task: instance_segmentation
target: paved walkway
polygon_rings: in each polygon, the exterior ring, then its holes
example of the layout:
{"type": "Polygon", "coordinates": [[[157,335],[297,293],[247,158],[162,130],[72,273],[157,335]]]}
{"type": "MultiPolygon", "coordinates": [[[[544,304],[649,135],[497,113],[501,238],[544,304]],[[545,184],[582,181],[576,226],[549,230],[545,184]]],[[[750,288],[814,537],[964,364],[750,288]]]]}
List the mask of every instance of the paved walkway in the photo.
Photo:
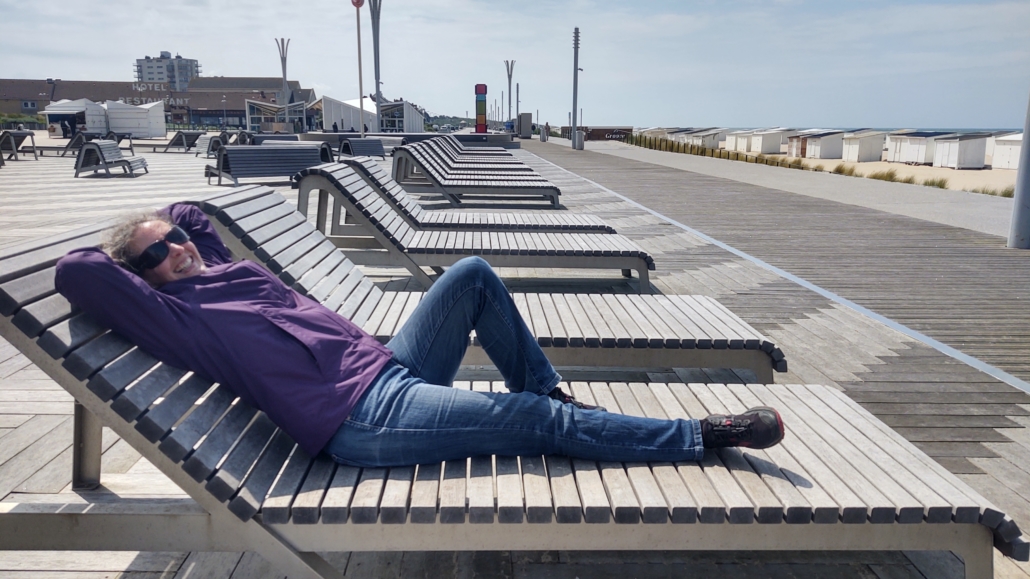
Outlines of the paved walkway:
{"type": "MultiPolygon", "coordinates": [[[[589,141],[584,144],[587,150],[614,156],[770,188],[926,220],[1008,238],[1013,200],[975,193],[888,182],[809,171],[801,171],[700,156],[657,151],[610,141],[589,141]]],[[[554,144],[569,147],[569,140],[552,138],[554,144]]]]}

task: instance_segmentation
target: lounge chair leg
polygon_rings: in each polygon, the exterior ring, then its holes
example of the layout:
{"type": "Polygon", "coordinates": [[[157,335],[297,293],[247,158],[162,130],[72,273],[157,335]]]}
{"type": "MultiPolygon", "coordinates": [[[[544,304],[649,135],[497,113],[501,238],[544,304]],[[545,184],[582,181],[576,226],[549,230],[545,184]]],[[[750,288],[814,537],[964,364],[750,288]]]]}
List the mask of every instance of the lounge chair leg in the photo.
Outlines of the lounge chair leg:
{"type": "Polygon", "coordinates": [[[627,278],[631,278],[632,276],[632,270],[630,269],[622,269],[621,271],[623,276],[627,278]]]}
{"type": "Polygon", "coordinates": [[[993,568],[993,560],[994,556],[993,541],[989,531],[978,533],[982,536],[970,542],[957,554],[963,558],[966,579],[989,579],[994,577],[993,568]]]}
{"type": "Polygon", "coordinates": [[[638,269],[639,279],[639,294],[648,294],[652,293],[649,280],[649,275],[648,270],[646,266],[638,269]]]}
{"type": "Polygon", "coordinates": [[[74,490],[87,490],[94,489],[100,485],[102,444],[102,423],[77,401],[74,405],[73,430],[73,462],[72,485],[74,490]]]}
{"type": "Polygon", "coordinates": [[[441,275],[444,273],[444,269],[442,267],[436,266],[431,266],[431,268],[436,274],[441,275]]]}
{"type": "Polygon", "coordinates": [[[329,196],[329,192],[325,190],[319,190],[318,195],[316,215],[316,221],[315,219],[316,228],[324,234],[329,234],[329,229],[327,229],[328,210],[329,196]]]}

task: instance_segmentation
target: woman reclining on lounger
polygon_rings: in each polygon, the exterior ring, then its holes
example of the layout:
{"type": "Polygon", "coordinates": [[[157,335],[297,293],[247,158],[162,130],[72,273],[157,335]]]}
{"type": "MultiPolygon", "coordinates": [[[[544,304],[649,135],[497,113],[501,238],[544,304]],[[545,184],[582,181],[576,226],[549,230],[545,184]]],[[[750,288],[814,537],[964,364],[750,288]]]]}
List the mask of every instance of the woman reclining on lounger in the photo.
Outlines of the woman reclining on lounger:
{"type": "Polygon", "coordinates": [[[105,252],[94,248],[74,250],[57,263],[56,287],[69,301],[167,364],[188,369],[231,388],[243,401],[260,409],[312,455],[324,450],[340,463],[370,468],[435,462],[479,455],[526,455],[559,454],[600,461],[699,461],[705,448],[729,446],[768,447],[783,439],[783,424],[777,412],[760,406],[740,415],[684,420],[647,419],[612,413],[577,401],[557,387],[560,378],[527,328],[504,285],[484,260],[470,257],[451,267],[429,291],[386,347],[345,318],[293,290],[260,265],[246,261],[235,262],[206,217],[193,205],[175,204],[160,212],[135,217],[110,230],[105,252]],[[471,329],[502,374],[511,393],[486,393],[450,388],[467,347],[471,329]]]}

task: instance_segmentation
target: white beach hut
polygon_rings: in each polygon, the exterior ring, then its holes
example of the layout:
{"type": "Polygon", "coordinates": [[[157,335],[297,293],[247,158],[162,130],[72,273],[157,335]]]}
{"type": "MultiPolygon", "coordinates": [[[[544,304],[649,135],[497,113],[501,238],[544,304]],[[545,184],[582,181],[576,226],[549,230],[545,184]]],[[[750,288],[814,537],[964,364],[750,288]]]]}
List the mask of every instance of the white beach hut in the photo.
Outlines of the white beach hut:
{"type": "Polygon", "coordinates": [[[955,133],[950,133],[943,131],[914,131],[896,137],[898,142],[899,151],[895,157],[897,162],[920,165],[928,165],[934,163],[936,142],[939,138],[955,136],[955,133]]]}
{"type": "Polygon", "coordinates": [[[946,167],[956,169],[982,169],[985,165],[985,156],[987,140],[992,135],[988,133],[968,133],[939,138],[935,140],[935,148],[933,166],[938,167],[946,167]]]}
{"type": "Polygon", "coordinates": [[[750,151],[763,154],[779,154],[782,150],[782,145],[788,141],[789,137],[796,135],[798,131],[781,127],[755,132],[751,137],[751,144],[750,151]]]}
{"type": "Polygon", "coordinates": [[[880,131],[857,131],[843,134],[842,153],[842,160],[849,162],[876,162],[881,160],[884,145],[887,133],[880,131]]]}
{"type": "Polygon", "coordinates": [[[107,112],[104,107],[88,99],[69,100],[65,99],[48,105],[42,112],[48,119],[48,124],[53,123],[58,124],[62,121],[66,121],[89,132],[108,132],[108,126],[107,112]]]}
{"type": "Polygon", "coordinates": [[[1019,160],[1023,138],[1023,133],[1016,133],[995,138],[995,147],[992,162],[992,169],[1018,169],[1019,160]]]}
{"type": "Polygon", "coordinates": [[[363,124],[372,129],[375,124],[375,114],[374,101],[366,97],[364,103],[365,109],[363,118],[356,98],[351,102],[342,101],[323,95],[322,99],[323,115],[323,129],[331,131],[335,122],[339,132],[348,132],[351,128],[360,133],[363,124]]]}
{"type": "Polygon", "coordinates": [[[714,128],[706,130],[692,133],[689,138],[688,144],[696,146],[715,149],[719,147],[720,142],[725,141],[728,130],[724,128],[714,128]]]}
{"type": "Polygon", "coordinates": [[[827,131],[825,132],[812,134],[807,137],[808,144],[805,156],[812,159],[841,159],[843,147],[843,131],[827,131]]]}
{"type": "Polygon", "coordinates": [[[883,159],[888,162],[901,162],[901,143],[905,135],[916,132],[916,129],[904,129],[900,130],[888,132],[885,138],[883,159]]]}
{"type": "Polygon", "coordinates": [[[103,106],[107,112],[109,130],[119,133],[130,133],[133,138],[164,138],[167,132],[165,122],[164,101],[158,101],[138,106],[130,105],[120,101],[107,101],[103,106]]]}
{"type": "Polygon", "coordinates": [[[726,135],[725,148],[728,151],[736,151],[747,152],[750,144],[750,136],[757,130],[753,129],[741,130],[731,132],[726,135]]]}

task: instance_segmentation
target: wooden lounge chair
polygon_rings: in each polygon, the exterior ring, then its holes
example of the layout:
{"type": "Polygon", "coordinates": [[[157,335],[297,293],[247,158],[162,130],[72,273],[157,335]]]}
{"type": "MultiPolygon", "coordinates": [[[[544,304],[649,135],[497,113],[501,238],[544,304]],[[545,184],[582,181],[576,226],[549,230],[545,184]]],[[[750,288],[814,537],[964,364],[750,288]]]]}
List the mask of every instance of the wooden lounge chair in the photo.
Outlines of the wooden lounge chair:
{"type": "Polygon", "coordinates": [[[474,149],[463,148],[459,148],[460,142],[456,145],[457,140],[453,138],[444,138],[442,137],[423,142],[430,143],[445,153],[452,159],[459,162],[486,162],[498,164],[513,164],[524,165],[523,162],[506,151],[502,154],[491,153],[481,154],[477,154],[474,149]]]}
{"type": "Polygon", "coordinates": [[[24,154],[29,149],[33,154],[34,160],[38,160],[38,156],[34,139],[34,132],[26,130],[5,130],[0,133],[0,156],[6,155],[8,160],[19,160],[19,149],[24,154]],[[22,149],[22,145],[27,139],[32,146],[22,149]]]}
{"type": "Polygon", "coordinates": [[[167,143],[155,144],[147,143],[145,146],[151,147],[152,152],[162,152],[166,153],[173,149],[182,149],[179,152],[187,153],[196,146],[199,139],[206,134],[206,131],[177,131],[167,143]]]}
{"type": "MultiPolygon", "coordinates": [[[[436,269],[451,265],[468,255],[482,256],[498,267],[544,267],[606,269],[618,269],[628,276],[631,270],[639,271],[640,293],[650,292],[648,271],[655,268],[653,259],[632,241],[620,235],[589,233],[553,233],[538,231],[422,229],[405,220],[392,204],[385,200],[346,164],[331,163],[301,170],[295,179],[299,188],[297,208],[302,214],[306,214],[310,193],[317,190],[320,195],[331,195],[335,203],[358,223],[363,234],[373,236],[384,251],[369,251],[353,254],[352,258],[363,264],[398,265],[407,268],[418,281],[428,287],[434,281],[421,268],[427,266],[436,269]]],[[[351,239],[338,237],[333,239],[342,247],[353,247],[351,239]]],[[[324,225],[324,215],[320,215],[319,223],[324,225]]],[[[338,223],[338,212],[331,223],[338,223]]],[[[320,199],[319,208],[327,204],[320,199]]]]}
{"type": "Polygon", "coordinates": [[[588,214],[576,214],[565,212],[491,213],[431,211],[426,210],[413,198],[374,160],[368,157],[339,158],[339,162],[348,165],[385,199],[391,203],[411,226],[424,229],[507,230],[565,232],[616,233],[615,229],[596,216],[588,214]]]}
{"type": "MultiPolygon", "coordinates": [[[[705,297],[630,295],[606,296],[578,294],[515,294],[515,300],[550,359],[560,366],[681,367],[723,367],[746,368],[756,373],[760,381],[771,382],[773,370],[786,372],[787,362],[776,346],[714,300],[705,297]]],[[[345,282],[348,294],[337,294],[334,300],[351,299],[344,313],[385,343],[395,327],[410,315],[400,306],[409,300],[419,300],[423,292],[381,292],[354,267],[352,263],[277,192],[262,186],[247,186],[197,202],[199,207],[207,213],[234,256],[261,263],[287,283],[303,293],[332,290],[333,285],[316,287],[331,271],[333,276],[347,275],[345,282]],[[382,308],[394,307],[398,310],[387,316],[382,308]],[[354,297],[348,293],[355,287],[364,288],[354,297]]],[[[465,362],[469,364],[491,364],[474,341],[465,362]]]]}
{"type": "Polygon", "coordinates": [[[225,131],[221,131],[218,135],[210,135],[206,134],[200,137],[197,142],[195,157],[203,153],[208,158],[212,158],[216,156],[218,149],[227,144],[231,139],[230,135],[225,131]]]}
{"type": "Polygon", "coordinates": [[[67,144],[63,146],[47,146],[33,145],[31,151],[23,147],[21,151],[23,153],[34,152],[43,157],[47,151],[57,153],[63,157],[71,153],[74,157],[86,140],[85,136],[83,132],[77,132],[74,136],[70,138],[67,144]]]}
{"type": "MultiPolygon", "coordinates": [[[[760,404],[774,406],[783,414],[788,432],[782,444],[767,450],[727,449],[706,453],[703,462],[601,463],[557,456],[487,457],[387,469],[357,468],[334,464],[326,455],[309,456],[262,413],[242,402],[226,387],[164,364],[77,312],[53,288],[53,265],[67,250],[98,243],[96,226],[0,253],[0,335],[76,398],[72,478],[79,493],[72,504],[0,504],[0,549],[257,551],[291,578],[342,577],[315,551],[434,550],[624,550],[950,550],[962,555],[969,579],[993,576],[992,544],[1012,558],[1027,561],[1030,549],[1011,518],[840,392],[819,386],[578,382],[566,385],[578,399],[627,414],[671,418],[700,417],[760,404]],[[101,427],[109,427],[191,497],[195,503],[151,504],[144,499],[104,504],[90,503],[87,489],[100,484],[101,427]]],[[[343,260],[308,293],[347,315],[380,315],[350,297],[368,288],[335,271],[354,269],[343,260]]],[[[473,382],[454,387],[503,391],[499,383],[473,382]]],[[[230,202],[241,192],[229,192],[221,216],[249,202],[230,202]]]]}
{"type": "Polygon", "coordinates": [[[493,155],[503,157],[509,157],[513,156],[510,151],[502,147],[491,147],[467,146],[459,140],[456,136],[447,134],[439,137],[451,144],[458,152],[473,155],[493,155]]]}
{"type": "Polygon", "coordinates": [[[488,157],[477,157],[456,155],[440,143],[437,138],[419,143],[412,146],[420,149],[425,154],[433,158],[441,169],[450,176],[460,173],[469,173],[478,174],[487,173],[501,175],[507,175],[513,173],[522,173],[529,174],[542,179],[533,169],[517,158],[503,159],[488,157]]]}
{"type": "Polygon", "coordinates": [[[363,156],[370,157],[377,156],[385,159],[386,155],[382,139],[360,138],[341,138],[338,152],[340,156],[363,156]]]}
{"type": "Polygon", "coordinates": [[[237,186],[240,178],[292,177],[302,169],[327,162],[332,162],[333,156],[331,147],[328,143],[318,142],[288,143],[272,142],[260,146],[238,145],[222,146],[217,153],[217,165],[205,167],[205,176],[210,184],[211,177],[218,177],[218,184],[221,185],[223,177],[230,179],[237,186]]]}
{"type": "Polygon", "coordinates": [[[548,201],[551,207],[558,208],[560,191],[557,187],[542,177],[532,172],[526,175],[520,175],[516,173],[492,174],[486,171],[448,174],[435,158],[427,153],[416,144],[395,148],[393,155],[393,179],[410,192],[438,193],[454,206],[460,206],[464,200],[510,200],[542,197],[548,201]]]}
{"type": "Polygon", "coordinates": [[[92,171],[95,175],[99,170],[104,170],[107,177],[112,177],[110,168],[121,167],[123,171],[133,177],[137,176],[136,171],[141,169],[149,173],[146,160],[141,156],[123,157],[121,150],[115,141],[98,140],[85,143],[80,149],[76,160],[75,177],[79,177],[81,172],[92,171]]]}

